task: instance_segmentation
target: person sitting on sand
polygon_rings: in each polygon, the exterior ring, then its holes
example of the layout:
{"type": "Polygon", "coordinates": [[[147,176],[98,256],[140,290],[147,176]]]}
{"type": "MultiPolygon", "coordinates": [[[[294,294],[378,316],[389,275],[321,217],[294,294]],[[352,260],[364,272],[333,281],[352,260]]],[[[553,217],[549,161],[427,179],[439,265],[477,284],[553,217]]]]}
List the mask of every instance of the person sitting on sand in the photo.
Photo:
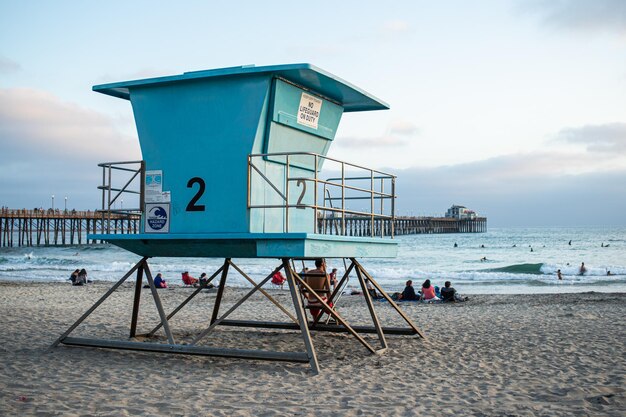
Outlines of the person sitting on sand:
{"type": "Polygon", "coordinates": [[[333,268],[330,274],[329,275],[330,280],[333,290],[334,290],[338,283],[336,275],[337,275],[337,268],[333,268]]]}
{"type": "Polygon", "coordinates": [[[84,268],[79,271],[79,272],[73,285],[84,285],[88,283],[87,274],[86,270],[84,268]]]}
{"type": "Polygon", "coordinates": [[[154,280],[154,284],[156,288],[167,288],[167,284],[165,280],[163,278],[161,273],[158,273],[155,278],[154,280]]]}
{"type": "Polygon", "coordinates": [[[409,301],[419,300],[419,298],[415,292],[415,291],[412,285],[413,284],[412,280],[407,280],[405,288],[399,298],[399,299],[409,301]]]}
{"type": "Polygon", "coordinates": [[[461,302],[469,300],[467,297],[462,298],[452,286],[450,281],[446,281],[443,288],[441,290],[441,298],[443,302],[461,302]]]}
{"type": "Polygon", "coordinates": [[[70,280],[72,284],[75,284],[79,274],[80,270],[78,269],[76,269],[70,276],[69,280],[70,280]]]}
{"type": "MultiPolygon", "coordinates": [[[[199,280],[200,284],[203,285],[208,281],[207,274],[203,272],[200,277],[199,280]]],[[[209,283],[205,288],[211,289],[216,287],[211,283],[209,283]]]]}
{"type": "Polygon", "coordinates": [[[587,271],[587,270],[585,266],[584,262],[583,261],[579,269],[579,273],[580,275],[584,275],[587,271]]]}
{"type": "Polygon", "coordinates": [[[367,290],[369,294],[372,299],[382,299],[383,297],[376,292],[375,288],[374,288],[369,280],[367,280],[366,287],[367,285],[367,290]]]}
{"type": "Polygon", "coordinates": [[[421,292],[422,292],[421,300],[430,302],[431,301],[436,301],[440,300],[436,296],[434,287],[431,284],[430,280],[426,279],[423,284],[421,292]]]}

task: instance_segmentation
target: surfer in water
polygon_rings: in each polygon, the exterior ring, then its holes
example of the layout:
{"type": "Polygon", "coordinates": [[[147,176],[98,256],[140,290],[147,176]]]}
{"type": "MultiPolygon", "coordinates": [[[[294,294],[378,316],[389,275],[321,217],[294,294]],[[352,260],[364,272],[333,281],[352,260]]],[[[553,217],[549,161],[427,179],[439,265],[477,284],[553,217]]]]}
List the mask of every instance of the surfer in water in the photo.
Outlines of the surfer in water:
{"type": "Polygon", "coordinates": [[[558,269],[557,272],[557,278],[560,280],[564,279],[562,278],[562,274],[560,269],[558,269]]]}
{"type": "Polygon", "coordinates": [[[580,275],[584,275],[587,271],[587,270],[585,266],[584,262],[583,261],[579,269],[579,273],[580,275]]]}

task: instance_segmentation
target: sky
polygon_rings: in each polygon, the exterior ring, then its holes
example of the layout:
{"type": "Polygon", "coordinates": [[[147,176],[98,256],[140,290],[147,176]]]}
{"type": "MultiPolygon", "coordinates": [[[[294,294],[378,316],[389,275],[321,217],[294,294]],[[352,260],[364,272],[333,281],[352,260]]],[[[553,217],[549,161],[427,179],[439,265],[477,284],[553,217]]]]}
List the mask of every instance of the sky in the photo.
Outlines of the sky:
{"type": "Polygon", "coordinates": [[[92,92],[92,85],[248,64],[268,65],[308,62],[344,79],[390,104],[391,110],[345,114],[328,156],[397,174],[397,214],[440,216],[453,204],[462,204],[487,217],[489,226],[626,226],[626,0],[553,0],[340,2],[246,1],[220,2],[198,1],[0,1],[0,205],[15,208],[50,207],[55,194],[55,207],[94,209],[100,207],[100,162],[142,159],[130,102],[92,92]]]}

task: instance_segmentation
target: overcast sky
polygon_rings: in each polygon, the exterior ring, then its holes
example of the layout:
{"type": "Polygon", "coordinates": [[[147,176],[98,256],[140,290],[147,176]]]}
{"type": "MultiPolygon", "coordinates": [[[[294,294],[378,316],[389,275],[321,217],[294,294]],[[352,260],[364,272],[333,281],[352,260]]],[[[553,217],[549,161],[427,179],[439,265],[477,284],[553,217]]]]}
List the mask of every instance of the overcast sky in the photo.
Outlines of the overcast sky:
{"type": "Polygon", "coordinates": [[[272,2],[142,1],[0,1],[0,205],[12,207],[50,207],[53,193],[59,208],[67,196],[68,208],[93,209],[100,206],[98,162],[141,159],[130,102],[91,92],[96,84],[246,64],[266,65],[309,62],[348,81],[391,104],[391,110],[345,114],[329,156],[398,174],[398,214],[442,215],[451,204],[463,204],[488,217],[490,226],[626,225],[626,0],[398,1],[368,4],[362,1],[272,2]]]}

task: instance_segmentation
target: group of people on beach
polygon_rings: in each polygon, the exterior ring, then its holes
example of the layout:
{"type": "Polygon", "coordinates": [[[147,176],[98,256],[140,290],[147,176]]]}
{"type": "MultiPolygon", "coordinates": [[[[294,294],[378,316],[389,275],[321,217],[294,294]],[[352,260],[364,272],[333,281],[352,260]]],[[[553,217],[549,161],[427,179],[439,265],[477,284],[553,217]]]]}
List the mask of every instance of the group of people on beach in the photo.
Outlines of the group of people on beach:
{"type": "Polygon", "coordinates": [[[427,279],[423,282],[421,290],[416,292],[413,286],[413,281],[411,280],[406,281],[406,285],[402,293],[395,293],[392,295],[392,299],[407,301],[441,302],[460,302],[467,301],[469,297],[462,297],[451,285],[451,281],[445,281],[443,289],[433,285],[432,286],[430,279],[427,279]]]}
{"type": "MultiPolygon", "coordinates": [[[[451,281],[446,281],[441,289],[437,286],[432,285],[430,280],[426,279],[422,285],[421,291],[415,291],[412,280],[406,281],[406,288],[400,293],[395,293],[390,297],[395,300],[412,301],[439,302],[460,302],[467,301],[469,297],[462,297],[451,285],[451,281]]],[[[299,272],[299,276],[304,276],[314,273],[327,273],[329,281],[333,291],[338,284],[337,277],[337,269],[333,268],[329,274],[324,259],[318,259],[315,264],[316,268],[312,271],[305,267],[299,272]]],[[[372,299],[383,299],[384,297],[376,291],[369,279],[366,279],[366,289],[372,299]]],[[[286,280],[283,274],[279,271],[275,271],[272,276],[271,282],[275,285],[282,287],[286,280]]],[[[349,295],[362,295],[361,291],[353,289],[349,295]]]]}
{"type": "MultiPolygon", "coordinates": [[[[208,289],[216,288],[212,283],[208,283],[208,278],[206,273],[201,273],[200,277],[196,278],[190,275],[188,271],[185,271],[181,273],[183,284],[186,286],[198,287],[202,286],[208,289]]],[[[166,281],[163,277],[161,273],[158,273],[154,279],[154,284],[156,288],[168,288],[168,285],[166,281]]],[[[144,288],[148,288],[149,286],[145,284],[144,288]]]]}
{"type": "Polygon", "coordinates": [[[77,269],[71,273],[69,279],[71,282],[73,286],[82,286],[92,282],[87,278],[87,273],[86,269],[82,268],[84,269],[77,269]]]}

